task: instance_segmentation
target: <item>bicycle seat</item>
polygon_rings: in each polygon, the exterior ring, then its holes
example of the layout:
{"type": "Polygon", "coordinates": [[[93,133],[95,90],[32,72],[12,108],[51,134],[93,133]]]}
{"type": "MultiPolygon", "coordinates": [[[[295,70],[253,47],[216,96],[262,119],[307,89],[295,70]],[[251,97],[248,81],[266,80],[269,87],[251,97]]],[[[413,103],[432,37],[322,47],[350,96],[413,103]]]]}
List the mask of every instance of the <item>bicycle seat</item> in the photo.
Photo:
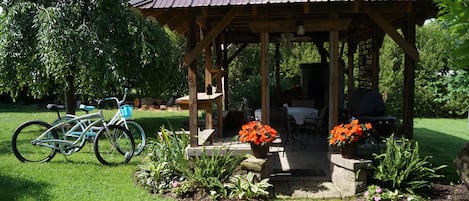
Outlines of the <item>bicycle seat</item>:
{"type": "Polygon", "coordinates": [[[95,108],[96,107],[92,106],[81,104],[79,108],[87,112],[89,112],[93,110],[95,110],[95,108]]]}
{"type": "Polygon", "coordinates": [[[47,109],[55,111],[61,110],[66,108],[65,107],[64,105],[51,104],[47,104],[47,109]]]}

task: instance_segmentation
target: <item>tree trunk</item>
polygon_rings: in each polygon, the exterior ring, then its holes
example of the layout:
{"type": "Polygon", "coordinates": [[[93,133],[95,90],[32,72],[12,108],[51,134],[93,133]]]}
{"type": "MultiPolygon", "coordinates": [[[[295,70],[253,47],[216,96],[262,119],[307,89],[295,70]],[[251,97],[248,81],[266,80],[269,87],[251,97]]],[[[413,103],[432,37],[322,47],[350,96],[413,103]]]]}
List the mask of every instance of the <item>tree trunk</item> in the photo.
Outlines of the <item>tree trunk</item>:
{"type": "Polygon", "coordinates": [[[67,75],[66,78],[66,82],[64,91],[65,97],[65,101],[66,113],[69,114],[75,115],[75,108],[76,108],[74,95],[75,93],[74,79],[73,75],[67,75]]]}

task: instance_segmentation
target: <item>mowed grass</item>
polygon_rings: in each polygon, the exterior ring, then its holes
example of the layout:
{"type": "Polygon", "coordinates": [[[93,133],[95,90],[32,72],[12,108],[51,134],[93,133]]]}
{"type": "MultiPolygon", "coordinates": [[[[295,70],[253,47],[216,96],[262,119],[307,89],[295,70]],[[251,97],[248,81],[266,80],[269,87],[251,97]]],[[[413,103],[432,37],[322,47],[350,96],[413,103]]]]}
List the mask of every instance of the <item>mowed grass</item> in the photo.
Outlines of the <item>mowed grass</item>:
{"type": "Polygon", "coordinates": [[[445,175],[445,181],[450,182],[457,183],[460,181],[453,161],[464,146],[465,144],[469,142],[469,136],[468,119],[429,119],[414,119],[414,139],[419,142],[420,152],[422,156],[431,155],[432,157],[431,161],[435,166],[445,164],[449,166],[440,172],[445,175]]]}
{"type": "MultiPolygon", "coordinates": [[[[91,144],[87,144],[83,150],[68,157],[58,154],[49,163],[22,163],[17,160],[11,151],[10,138],[16,127],[25,121],[38,119],[50,122],[57,118],[55,113],[45,110],[43,106],[30,105],[26,106],[15,104],[10,105],[0,105],[0,200],[129,200],[166,200],[158,196],[150,194],[133,183],[132,176],[136,166],[141,162],[143,156],[136,156],[128,164],[115,167],[107,167],[100,164],[94,156],[91,144]]],[[[469,140],[469,131],[466,119],[415,119],[414,139],[419,141],[422,156],[429,155],[434,156],[431,160],[434,165],[446,164],[450,166],[442,172],[446,176],[445,180],[451,182],[459,181],[453,162],[457,154],[469,140]]],[[[150,139],[154,138],[156,132],[162,124],[171,124],[174,129],[182,128],[182,122],[188,118],[188,111],[172,111],[158,112],[134,110],[133,115],[135,120],[141,123],[150,139]]],[[[105,116],[110,119],[116,110],[105,110],[105,116]]]]}
{"type": "MultiPolygon", "coordinates": [[[[23,122],[30,120],[43,120],[50,123],[57,118],[56,113],[43,109],[45,106],[24,106],[16,104],[0,105],[0,200],[97,200],[101,201],[108,200],[166,200],[158,196],[150,194],[143,189],[135,185],[132,178],[135,168],[141,161],[143,156],[135,156],[128,164],[115,167],[102,166],[93,154],[92,143],[87,143],[81,151],[68,157],[58,154],[48,163],[22,163],[17,160],[11,150],[11,137],[15,129],[23,122]]],[[[188,111],[169,111],[159,112],[133,110],[133,118],[143,126],[150,140],[154,139],[155,134],[161,125],[165,124],[166,128],[170,123],[175,130],[181,128],[183,120],[188,118],[188,111]]],[[[112,117],[116,110],[105,110],[104,113],[107,119],[112,117]]],[[[83,114],[79,111],[78,115],[83,114]]]]}

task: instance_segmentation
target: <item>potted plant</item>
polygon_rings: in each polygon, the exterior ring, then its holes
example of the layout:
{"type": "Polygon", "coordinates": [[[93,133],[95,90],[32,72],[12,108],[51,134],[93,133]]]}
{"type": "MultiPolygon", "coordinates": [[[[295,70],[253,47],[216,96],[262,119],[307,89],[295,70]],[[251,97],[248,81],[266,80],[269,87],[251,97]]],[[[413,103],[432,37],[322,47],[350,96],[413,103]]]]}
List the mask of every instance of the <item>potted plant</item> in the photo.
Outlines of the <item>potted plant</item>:
{"type": "Polygon", "coordinates": [[[335,145],[341,149],[341,153],[344,158],[354,158],[357,150],[359,140],[367,136],[372,128],[372,125],[369,123],[360,123],[358,119],[353,119],[350,123],[337,125],[330,131],[330,135],[328,137],[329,145],[335,145]]]}
{"type": "Polygon", "coordinates": [[[258,121],[251,121],[241,126],[239,133],[239,141],[241,142],[250,143],[254,156],[258,158],[266,158],[268,151],[270,145],[277,135],[277,131],[268,125],[263,125],[258,121]]]}

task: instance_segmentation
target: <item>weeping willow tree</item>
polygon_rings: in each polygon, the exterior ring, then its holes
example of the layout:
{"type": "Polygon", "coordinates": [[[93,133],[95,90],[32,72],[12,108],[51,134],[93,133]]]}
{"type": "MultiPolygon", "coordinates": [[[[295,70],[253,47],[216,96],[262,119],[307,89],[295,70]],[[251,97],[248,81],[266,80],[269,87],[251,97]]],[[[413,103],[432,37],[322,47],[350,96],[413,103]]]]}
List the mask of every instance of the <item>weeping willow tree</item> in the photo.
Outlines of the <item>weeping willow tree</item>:
{"type": "Polygon", "coordinates": [[[105,95],[121,93],[130,80],[136,80],[132,87],[139,89],[146,95],[158,95],[162,93],[167,93],[170,83],[183,79],[182,73],[178,73],[178,52],[176,46],[178,38],[171,33],[162,29],[153,22],[142,18],[128,9],[127,1],[105,0],[67,0],[19,1],[3,1],[2,23],[3,27],[0,38],[0,93],[8,93],[12,98],[16,98],[20,92],[25,92],[29,95],[39,98],[52,93],[60,94],[64,92],[65,102],[67,106],[67,113],[74,113],[74,104],[73,97],[76,90],[98,97],[105,95]]]}

